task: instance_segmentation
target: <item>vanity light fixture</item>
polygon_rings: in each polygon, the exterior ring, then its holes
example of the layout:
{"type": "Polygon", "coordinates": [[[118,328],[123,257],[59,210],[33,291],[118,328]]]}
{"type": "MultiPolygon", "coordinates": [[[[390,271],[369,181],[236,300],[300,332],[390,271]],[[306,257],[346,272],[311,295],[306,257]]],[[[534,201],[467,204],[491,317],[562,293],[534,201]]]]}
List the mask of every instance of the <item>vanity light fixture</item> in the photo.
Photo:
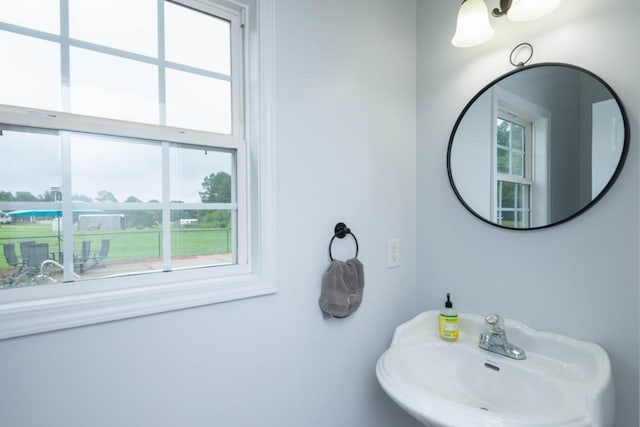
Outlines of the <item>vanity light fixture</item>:
{"type": "MultiPolygon", "coordinates": [[[[455,47],[472,47],[483,43],[489,40],[493,36],[494,31],[489,22],[489,15],[487,7],[483,0],[463,0],[463,1],[458,13],[456,32],[451,42],[455,47]]],[[[560,4],[562,0],[500,0],[500,7],[492,10],[491,15],[495,17],[507,16],[511,20],[516,22],[532,20],[544,16],[556,9],[560,4]]]]}

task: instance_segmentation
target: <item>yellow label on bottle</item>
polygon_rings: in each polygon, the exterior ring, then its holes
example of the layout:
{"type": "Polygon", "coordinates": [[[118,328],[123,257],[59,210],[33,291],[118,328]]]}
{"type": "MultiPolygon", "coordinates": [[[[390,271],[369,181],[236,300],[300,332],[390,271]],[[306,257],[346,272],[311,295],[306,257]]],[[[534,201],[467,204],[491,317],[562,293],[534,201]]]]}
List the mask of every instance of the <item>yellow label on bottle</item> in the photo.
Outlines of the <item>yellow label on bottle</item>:
{"type": "Polygon", "coordinates": [[[439,321],[439,327],[440,335],[443,339],[447,340],[454,341],[458,339],[458,315],[450,316],[441,314],[439,321]]]}

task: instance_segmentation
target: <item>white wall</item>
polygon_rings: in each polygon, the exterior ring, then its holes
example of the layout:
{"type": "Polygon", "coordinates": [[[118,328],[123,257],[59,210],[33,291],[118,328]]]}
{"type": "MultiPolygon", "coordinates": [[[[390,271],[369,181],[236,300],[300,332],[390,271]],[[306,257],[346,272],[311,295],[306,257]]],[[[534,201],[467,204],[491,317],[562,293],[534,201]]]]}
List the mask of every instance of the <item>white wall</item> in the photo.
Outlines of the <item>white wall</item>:
{"type": "Polygon", "coordinates": [[[458,50],[450,45],[460,1],[420,0],[418,4],[418,153],[417,274],[419,311],[439,307],[446,292],[451,292],[458,310],[484,314],[493,311],[524,322],[537,329],[554,331],[599,343],[608,351],[612,362],[617,394],[616,427],[638,426],[639,273],[638,120],[640,113],[640,96],[637,75],[640,64],[638,49],[640,6],[636,0],[566,0],[553,15],[538,21],[516,24],[504,19],[492,19],[497,37],[483,46],[458,50]],[[608,82],[620,96],[631,121],[631,147],[625,168],[611,191],[594,207],[574,220],[556,227],[530,232],[503,230],[481,222],[465,210],[456,198],[448,183],[445,162],[449,134],[461,110],[475,93],[499,75],[510,70],[508,55],[514,46],[524,40],[533,44],[535,62],[559,62],[572,63],[591,70],[608,82]]]}
{"type": "MultiPolygon", "coordinates": [[[[389,400],[377,384],[374,368],[378,356],[388,347],[394,327],[415,315],[415,143],[415,2],[386,0],[276,0],[277,31],[277,122],[278,294],[269,296],[0,342],[0,425],[10,427],[55,426],[155,426],[387,427],[413,426],[415,422],[389,400]],[[366,280],[363,304],[355,314],[343,320],[323,319],[317,303],[322,272],[328,265],[328,245],[336,222],[345,221],[358,238],[366,280]],[[386,269],[386,241],[393,236],[401,240],[401,267],[386,269]]],[[[334,244],[334,255],[352,256],[353,245],[347,240],[334,244]]]]}
{"type": "Polygon", "coordinates": [[[485,196],[493,191],[492,156],[491,145],[493,104],[493,90],[486,92],[474,101],[465,114],[464,121],[461,121],[456,131],[456,143],[452,145],[450,156],[451,162],[451,174],[454,179],[457,191],[467,204],[471,208],[479,215],[488,219],[492,218],[490,198],[485,196]]]}

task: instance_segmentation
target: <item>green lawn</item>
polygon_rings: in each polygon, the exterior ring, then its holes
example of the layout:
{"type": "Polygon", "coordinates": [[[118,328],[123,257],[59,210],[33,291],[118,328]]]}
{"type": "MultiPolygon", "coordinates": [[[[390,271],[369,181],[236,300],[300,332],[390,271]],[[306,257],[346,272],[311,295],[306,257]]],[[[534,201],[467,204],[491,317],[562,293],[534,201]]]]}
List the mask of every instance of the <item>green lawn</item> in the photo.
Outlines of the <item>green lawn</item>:
{"type": "MultiPolygon", "coordinates": [[[[119,231],[80,231],[74,230],[74,254],[81,254],[82,241],[87,240],[91,242],[91,255],[99,252],[102,239],[110,239],[110,248],[107,262],[160,258],[162,253],[162,237],[160,228],[155,229],[130,229],[119,231]]],[[[171,234],[172,256],[202,255],[220,253],[226,253],[231,251],[231,230],[215,228],[173,228],[171,234]]],[[[20,257],[19,241],[34,240],[38,243],[48,243],[50,252],[58,252],[58,233],[52,230],[51,224],[27,224],[6,224],[0,225],[0,244],[15,243],[16,253],[20,257]]],[[[0,271],[10,268],[4,256],[0,256],[0,271]]]]}

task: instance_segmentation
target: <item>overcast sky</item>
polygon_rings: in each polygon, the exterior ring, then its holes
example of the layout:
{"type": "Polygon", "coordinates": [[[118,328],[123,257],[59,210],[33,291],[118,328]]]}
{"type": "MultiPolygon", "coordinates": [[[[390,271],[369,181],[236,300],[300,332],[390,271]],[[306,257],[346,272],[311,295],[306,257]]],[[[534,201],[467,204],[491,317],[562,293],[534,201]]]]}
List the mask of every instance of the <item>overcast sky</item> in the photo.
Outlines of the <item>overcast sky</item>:
{"type": "MultiPolygon", "coordinates": [[[[72,193],[85,195],[94,199],[100,190],[110,191],[120,203],[132,195],[143,201],[162,200],[161,151],[158,145],[143,143],[137,144],[125,143],[115,138],[74,136],[71,140],[72,193]]],[[[4,163],[0,171],[0,191],[27,191],[37,196],[62,182],[61,156],[59,138],[55,135],[37,134],[5,130],[0,138],[0,152],[4,163]]],[[[172,165],[171,182],[171,199],[187,202],[200,202],[199,193],[202,189],[201,183],[207,175],[221,171],[231,172],[231,154],[191,149],[172,149],[170,160],[172,165]]]]}

